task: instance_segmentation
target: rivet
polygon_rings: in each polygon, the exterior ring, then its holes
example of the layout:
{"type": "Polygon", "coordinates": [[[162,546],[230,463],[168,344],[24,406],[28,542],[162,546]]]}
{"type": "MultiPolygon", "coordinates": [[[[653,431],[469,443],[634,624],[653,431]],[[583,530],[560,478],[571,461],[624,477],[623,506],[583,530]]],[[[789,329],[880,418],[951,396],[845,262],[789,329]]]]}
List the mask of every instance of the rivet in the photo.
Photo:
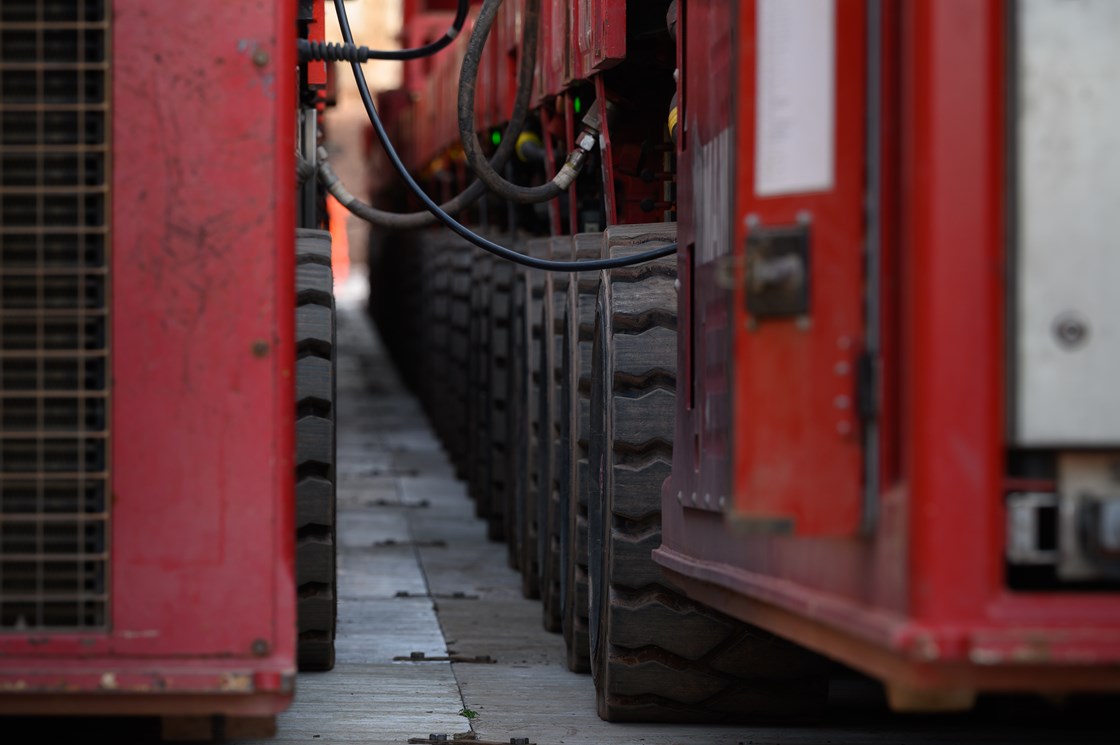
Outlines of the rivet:
{"type": "Polygon", "coordinates": [[[726,510],[727,500],[725,496],[720,496],[718,501],[718,505],[720,510],[726,510]]]}
{"type": "Polygon", "coordinates": [[[254,357],[263,358],[267,356],[269,351],[269,346],[268,342],[262,339],[258,339],[252,343],[251,350],[254,357]]]}
{"type": "Polygon", "coordinates": [[[257,638],[251,644],[251,652],[254,656],[261,657],[267,656],[269,652],[269,644],[265,639],[257,638]]]}
{"type": "Polygon", "coordinates": [[[834,401],[834,404],[837,409],[847,409],[850,404],[850,400],[848,396],[844,395],[837,395],[834,401]]]}
{"type": "Polygon", "coordinates": [[[259,67],[263,67],[267,65],[269,61],[269,54],[264,48],[257,48],[252,55],[252,60],[255,65],[259,67]]]}
{"type": "Polygon", "coordinates": [[[1086,340],[1089,331],[1087,321],[1078,314],[1070,312],[1062,314],[1054,321],[1054,333],[1061,345],[1071,349],[1081,345],[1086,340]]]}
{"type": "Polygon", "coordinates": [[[842,435],[846,435],[850,434],[852,430],[852,425],[848,422],[842,421],[838,423],[836,427],[838,434],[842,435]]]}

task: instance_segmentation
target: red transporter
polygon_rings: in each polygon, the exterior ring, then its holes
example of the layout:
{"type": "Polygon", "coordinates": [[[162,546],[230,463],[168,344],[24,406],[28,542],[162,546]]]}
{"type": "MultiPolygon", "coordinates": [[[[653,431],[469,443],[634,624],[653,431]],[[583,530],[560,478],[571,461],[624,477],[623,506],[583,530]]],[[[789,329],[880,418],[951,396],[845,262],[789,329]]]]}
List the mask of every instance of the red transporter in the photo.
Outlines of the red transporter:
{"type": "MultiPolygon", "coordinates": [[[[1111,385],[1118,308],[1108,281],[1120,268],[1114,249],[1120,113],[1108,88],[1120,16],[1111,2],[928,0],[588,0],[487,0],[477,18],[496,13],[492,45],[513,55],[537,38],[526,132],[505,174],[523,188],[553,178],[572,149],[588,143],[584,168],[553,202],[510,206],[492,195],[458,216],[473,227],[537,259],[613,259],[676,242],[680,258],[599,272],[514,271],[440,232],[380,243],[423,279],[402,290],[398,270],[373,277],[374,318],[409,342],[389,346],[419,391],[494,538],[507,540],[526,595],[542,597],[544,626],[564,633],[570,669],[593,672],[600,715],[611,720],[794,717],[823,712],[830,657],[879,678],[900,710],[957,709],[989,691],[1055,693],[1120,690],[1120,414],[1111,385]],[[532,34],[511,45],[519,20],[532,34]]],[[[497,160],[513,102],[494,108],[513,66],[489,48],[436,61],[410,103],[394,109],[409,166],[441,200],[458,193],[481,161],[458,144],[480,134],[497,160]],[[459,91],[476,92],[474,129],[454,121],[459,91]]],[[[475,20],[470,42],[479,45],[486,22],[475,20]]]]}
{"type": "Polygon", "coordinates": [[[1120,113],[1107,90],[1120,18],[1110,3],[903,2],[691,1],[681,4],[681,336],[673,475],[663,492],[663,543],[654,558],[689,596],[883,679],[893,706],[902,709],[962,708],[987,691],[1075,692],[1120,690],[1119,439],[1109,337],[1116,331],[1116,210],[1115,139],[1120,113]]]}
{"type": "Polygon", "coordinates": [[[213,716],[228,717],[227,733],[267,731],[292,698],[296,667],[296,588],[293,499],[294,292],[293,288],[295,3],[5,2],[0,12],[3,54],[0,60],[0,277],[2,281],[0,491],[0,713],[146,714],[203,728],[166,728],[170,735],[203,736],[213,716]]]}

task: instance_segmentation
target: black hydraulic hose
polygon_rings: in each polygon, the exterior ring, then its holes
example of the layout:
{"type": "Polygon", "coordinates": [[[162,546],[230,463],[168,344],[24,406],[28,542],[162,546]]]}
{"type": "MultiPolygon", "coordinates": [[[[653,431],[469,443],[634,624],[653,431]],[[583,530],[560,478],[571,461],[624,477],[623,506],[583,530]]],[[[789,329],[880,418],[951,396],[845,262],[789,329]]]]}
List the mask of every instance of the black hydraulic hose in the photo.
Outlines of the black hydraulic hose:
{"type": "Polygon", "coordinates": [[[371,50],[365,46],[356,46],[352,41],[344,44],[313,42],[303,39],[298,40],[298,52],[300,61],[322,60],[335,61],[364,62],[370,60],[383,60],[404,61],[413,60],[433,55],[445,48],[461,33],[468,15],[470,0],[458,0],[456,14],[450,28],[440,39],[420,47],[402,50],[371,50]]]}
{"type": "Polygon", "coordinates": [[[534,204],[558,198],[570,187],[595,143],[597,131],[589,138],[586,131],[576,140],[582,144],[569,157],[559,173],[552,180],[540,186],[526,187],[509,182],[486,162],[475,126],[475,95],[479,70],[487,38],[491,29],[494,17],[503,0],[485,0],[467,45],[460,74],[458,104],[458,124],[465,156],[474,173],[494,193],[506,199],[523,204],[534,204]]]}
{"type": "MultiPolygon", "coordinates": [[[[673,254],[678,249],[676,244],[670,244],[632,256],[593,260],[566,261],[548,260],[524,255],[479,236],[458,222],[439,207],[418,185],[396,152],[378,115],[362,68],[355,64],[354,69],[356,83],[364,106],[375,132],[391,163],[408,187],[435,217],[456,234],[480,248],[500,257],[534,269],[569,272],[609,270],[642,263],[673,254]]],[[[344,40],[348,43],[354,43],[343,0],[334,0],[344,40]]],[[[334,184],[324,184],[334,194],[333,186],[342,186],[336,176],[334,184]]],[[[529,0],[527,6],[535,1],[529,0]]]]}
{"type": "MultiPolygon", "coordinates": [[[[514,105],[501,141],[489,163],[494,169],[503,169],[513,153],[528,112],[534,80],[534,73],[537,54],[540,11],[540,0],[527,0],[524,11],[522,49],[519,65],[514,105]]],[[[336,188],[351,201],[347,202],[336,193],[336,198],[355,215],[377,226],[393,230],[411,230],[438,224],[437,216],[426,210],[409,213],[398,213],[380,210],[362,202],[343,188],[327,162],[320,158],[319,169],[324,183],[333,182],[337,184],[336,188]]],[[[455,215],[472,205],[487,192],[486,184],[476,180],[469,185],[467,189],[441,205],[440,209],[450,215],[455,215]]],[[[356,63],[352,63],[357,81],[360,68],[356,63]]],[[[343,16],[339,13],[340,23],[343,16]]]]}

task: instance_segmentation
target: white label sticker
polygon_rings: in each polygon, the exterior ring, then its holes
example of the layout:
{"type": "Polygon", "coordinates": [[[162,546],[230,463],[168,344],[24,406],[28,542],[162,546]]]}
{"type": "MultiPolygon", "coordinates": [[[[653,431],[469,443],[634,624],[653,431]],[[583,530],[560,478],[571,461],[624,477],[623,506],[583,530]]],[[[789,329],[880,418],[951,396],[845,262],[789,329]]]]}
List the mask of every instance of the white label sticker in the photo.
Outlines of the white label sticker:
{"type": "Polygon", "coordinates": [[[759,0],[757,4],[757,55],[755,193],[760,196],[823,191],[831,190],[834,181],[835,119],[835,0],[759,0]]]}

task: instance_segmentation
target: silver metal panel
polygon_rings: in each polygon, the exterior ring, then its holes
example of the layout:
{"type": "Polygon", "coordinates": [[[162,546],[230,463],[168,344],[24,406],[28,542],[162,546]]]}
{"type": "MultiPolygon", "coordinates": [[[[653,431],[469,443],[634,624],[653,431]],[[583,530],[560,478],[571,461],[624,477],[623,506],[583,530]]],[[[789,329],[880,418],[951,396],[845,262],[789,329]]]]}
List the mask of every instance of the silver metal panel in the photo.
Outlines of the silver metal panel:
{"type": "Polygon", "coordinates": [[[1013,440],[1020,446],[1099,446],[1120,443],[1120,290],[1120,95],[1116,94],[1120,71],[1120,3],[1111,0],[1021,0],[1017,20],[1016,160],[1017,180],[1014,335],[1012,368],[1015,385],[1013,440]]]}

